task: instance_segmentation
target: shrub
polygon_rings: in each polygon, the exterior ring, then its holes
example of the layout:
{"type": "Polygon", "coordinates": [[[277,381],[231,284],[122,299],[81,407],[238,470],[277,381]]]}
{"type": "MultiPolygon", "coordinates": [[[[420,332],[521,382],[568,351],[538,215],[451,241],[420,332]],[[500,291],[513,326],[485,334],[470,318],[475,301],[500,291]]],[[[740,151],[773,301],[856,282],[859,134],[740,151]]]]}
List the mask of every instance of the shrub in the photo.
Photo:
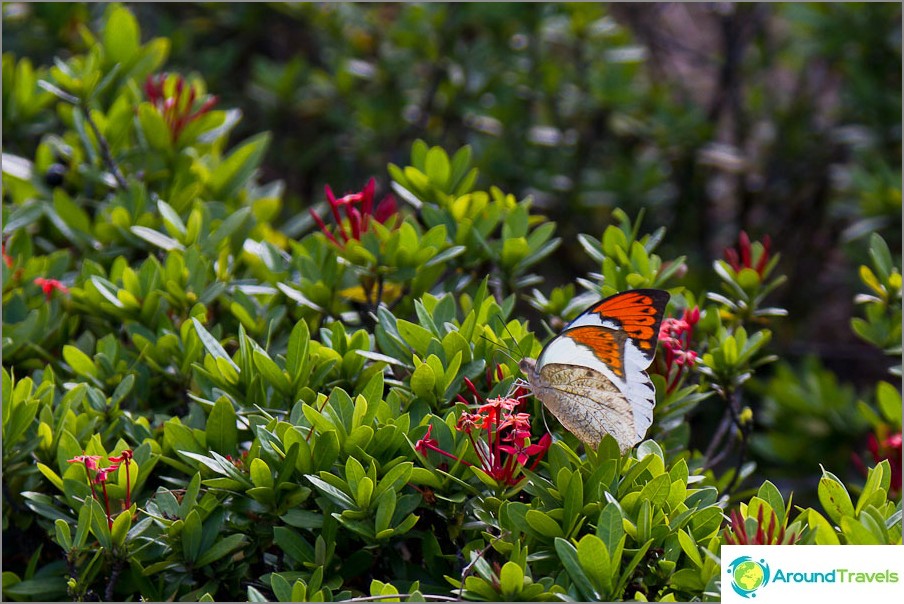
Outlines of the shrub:
{"type": "MultiPolygon", "coordinates": [[[[4,79],[17,103],[4,103],[4,118],[41,133],[29,155],[4,155],[3,396],[4,534],[20,546],[4,553],[3,596],[19,600],[89,599],[330,601],[357,598],[513,600],[719,599],[719,548],[724,542],[901,543],[900,467],[872,458],[855,505],[844,482],[825,469],[818,485],[821,508],[796,509],[772,482],[763,482],[754,495],[736,491],[754,470],[745,455],[754,425],[748,400],[751,378],[770,361],[771,325],[787,313],[763,304],[781,280],[769,244],[740,235],[738,246],[712,265],[723,291],[696,293],[682,283],[694,266],[656,253],[667,232],[644,233],[642,221],[619,211],[599,237],[583,234],[581,243],[600,270],[574,285],[543,292],[534,267],[557,249],[556,229],[531,204],[495,187],[481,188],[468,146],[452,154],[418,141],[406,166],[389,165],[392,193],[370,180],[361,191],[336,196],[329,187],[299,241],[284,235],[277,222],[283,187],[259,179],[268,133],[229,144],[240,113],[222,107],[200,78],[161,73],[169,45],[162,37],[142,44],[137,21],[126,7],[109,5],[104,29],[88,50],[43,69],[4,54],[4,79]],[[673,296],[656,366],[657,413],[649,438],[624,456],[608,436],[595,452],[544,418],[539,401],[514,397],[520,356],[537,356],[544,340],[592,299],[631,287],[667,287],[673,296]],[[480,433],[466,422],[476,406],[494,417],[518,404],[524,440],[481,449],[480,433]],[[704,452],[693,445],[686,418],[702,404],[717,407],[722,423],[704,452]],[[544,331],[538,336],[518,311],[524,297],[542,314],[544,331]]],[[[877,246],[877,270],[885,288],[857,333],[874,338],[880,324],[901,330],[890,300],[900,297],[900,271],[877,246]]],[[[901,434],[894,387],[880,385],[875,426],[901,434]]],[[[483,421],[499,444],[503,426],[483,421]]]]}

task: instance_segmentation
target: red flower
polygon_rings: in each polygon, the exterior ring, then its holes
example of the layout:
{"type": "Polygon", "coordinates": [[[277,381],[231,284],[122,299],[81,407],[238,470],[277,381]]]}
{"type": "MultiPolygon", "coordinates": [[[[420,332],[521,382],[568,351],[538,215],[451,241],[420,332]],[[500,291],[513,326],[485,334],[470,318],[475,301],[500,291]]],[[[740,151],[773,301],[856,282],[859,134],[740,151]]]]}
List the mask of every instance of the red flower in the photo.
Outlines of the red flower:
{"type": "Polygon", "coordinates": [[[771,240],[769,235],[764,236],[762,242],[762,251],[756,258],[750,239],[746,232],[742,230],[739,235],[738,249],[728,248],[724,250],[725,259],[732,267],[735,272],[739,272],[745,268],[752,268],[763,278],[766,266],[770,257],[771,240]]]}
{"type": "Polygon", "coordinates": [[[796,543],[800,536],[793,533],[786,534],[786,522],[779,526],[775,512],[771,510],[768,526],[764,522],[764,507],[759,507],[757,517],[757,528],[755,533],[750,536],[747,532],[745,519],[739,510],[731,510],[731,527],[723,531],[723,542],[730,545],[784,545],[796,543]]]}
{"type": "Polygon", "coordinates": [[[112,457],[108,457],[108,461],[115,463],[125,463],[126,471],[125,473],[126,477],[126,499],[125,504],[127,509],[131,507],[131,488],[129,466],[130,463],[133,458],[133,451],[130,449],[124,449],[119,456],[112,457]]]}
{"type": "Polygon", "coordinates": [[[97,455],[84,455],[84,454],[75,457],[66,461],[69,463],[84,463],[88,470],[97,470],[97,461],[102,457],[97,455]]]}
{"type": "Polygon", "coordinates": [[[54,290],[58,290],[65,294],[69,294],[69,289],[56,279],[47,279],[39,277],[33,280],[35,284],[42,288],[43,292],[48,302],[51,298],[54,290]]]}
{"type": "MultiPolygon", "coordinates": [[[[435,439],[431,438],[432,428],[433,428],[432,424],[428,424],[428,429],[424,437],[418,440],[415,445],[415,450],[422,455],[426,456],[428,451],[433,451],[455,460],[460,461],[457,457],[441,449],[435,439]]],[[[467,465],[471,465],[466,462],[462,462],[467,465]]]]}
{"type": "Polygon", "coordinates": [[[95,475],[94,482],[96,484],[101,484],[106,482],[109,474],[115,472],[119,469],[119,465],[112,465],[105,468],[101,468],[97,470],[95,475]]]}
{"type": "MultiPolygon", "coordinates": [[[[498,482],[511,486],[519,484],[523,479],[521,468],[532,470],[539,464],[552,442],[551,435],[545,434],[537,443],[531,444],[530,414],[524,413],[513,412],[521,401],[513,398],[498,398],[488,401],[479,407],[477,413],[462,413],[456,425],[457,430],[466,434],[483,471],[498,482]]],[[[447,452],[438,451],[447,456],[458,459],[447,452]]],[[[468,379],[469,388],[474,388],[468,379]]]]}
{"type": "Polygon", "coordinates": [[[176,141],[186,126],[211,110],[218,102],[218,98],[214,96],[207,96],[199,107],[195,107],[198,95],[198,91],[194,85],[188,85],[182,76],[175,74],[160,73],[148,76],[144,86],[144,90],[148,100],[162,116],[170,131],[172,141],[176,141]]]}
{"type": "Polygon", "coordinates": [[[672,392],[678,387],[689,370],[696,362],[699,353],[691,349],[694,325],[699,321],[700,313],[699,308],[685,309],[681,318],[668,318],[662,321],[660,328],[659,341],[665,353],[663,360],[660,362],[659,371],[666,379],[667,385],[667,392],[672,392]]]}
{"type": "Polygon", "coordinates": [[[2,251],[2,255],[3,261],[9,269],[13,269],[14,262],[11,256],[8,255],[5,249],[5,243],[0,244],[0,251],[2,251]]]}
{"type": "Polygon", "coordinates": [[[516,438],[514,438],[511,445],[500,445],[499,450],[510,454],[516,456],[518,464],[522,466],[526,466],[531,456],[543,453],[548,449],[551,443],[551,437],[548,433],[543,436],[537,444],[530,444],[529,433],[525,436],[519,431],[516,438]]]}
{"type": "Polygon", "coordinates": [[[382,224],[398,212],[395,198],[391,194],[386,196],[374,208],[375,179],[371,178],[361,192],[348,194],[337,199],[329,185],[325,185],[325,191],[332,215],[342,241],[341,243],[313,209],[308,209],[311,215],[324,235],[334,244],[341,248],[351,240],[360,240],[363,234],[367,232],[373,219],[382,224]],[[346,223],[351,232],[346,229],[346,223]]]}
{"type": "Polygon", "coordinates": [[[133,453],[131,449],[124,449],[119,456],[112,457],[108,457],[108,461],[115,463],[121,463],[125,462],[128,466],[128,461],[133,459],[133,453]]]}
{"type": "Polygon", "coordinates": [[[430,424],[424,437],[418,440],[415,446],[415,450],[424,455],[428,450],[432,450],[438,446],[438,442],[434,439],[431,438],[432,428],[432,424],[430,424]]]}

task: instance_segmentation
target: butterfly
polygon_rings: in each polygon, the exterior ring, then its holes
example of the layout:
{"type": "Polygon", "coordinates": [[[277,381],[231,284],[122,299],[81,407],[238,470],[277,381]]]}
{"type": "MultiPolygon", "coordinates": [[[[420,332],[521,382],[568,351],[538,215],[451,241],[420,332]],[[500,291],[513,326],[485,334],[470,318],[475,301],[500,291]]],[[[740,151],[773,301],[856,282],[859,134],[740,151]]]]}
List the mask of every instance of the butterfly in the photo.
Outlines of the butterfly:
{"type": "Polygon", "coordinates": [[[652,363],[665,308],[670,296],[666,291],[652,289],[636,289],[620,293],[599,301],[587,309],[544,347],[537,359],[524,358],[519,365],[526,378],[532,392],[568,430],[589,446],[597,448],[604,435],[609,434],[615,438],[623,453],[642,440],[651,424],[655,402],[654,386],[645,370],[652,363]]]}

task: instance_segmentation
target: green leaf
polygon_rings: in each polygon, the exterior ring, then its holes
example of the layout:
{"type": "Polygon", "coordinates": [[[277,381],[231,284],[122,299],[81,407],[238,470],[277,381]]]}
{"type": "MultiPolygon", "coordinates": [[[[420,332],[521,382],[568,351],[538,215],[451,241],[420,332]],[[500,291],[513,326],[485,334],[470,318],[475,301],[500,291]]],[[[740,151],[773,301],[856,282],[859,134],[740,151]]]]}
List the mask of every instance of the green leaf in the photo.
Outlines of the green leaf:
{"type": "Polygon", "coordinates": [[[414,371],[410,379],[411,388],[415,395],[424,398],[429,398],[433,395],[436,382],[436,376],[434,370],[426,363],[422,363],[414,371]]]}
{"type": "Polygon", "coordinates": [[[125,510],[117,515],[113,522],[111,533],[113,544],[119,547],[124,545],[127,535],[131,527],[131,521],[132,515],[130,510],[125,510]]]}
{"type": "Polygon", "coordinates": [[[526,512],[525,517],[529,525],[538,533],[546,537],[555,538],[565,537],[563,531],[559,524],[548,515],[540,510],[531,509],[526,512]]]}
{"type": "Polygon", "coordinates": [[[56,542],[67,552],[71,549],[73,544],[72,539],[71,528],[65,520],[61,519],[55,519],[55,532],[56,542]]]}
{"type": "Polygon", "coordinates": [[[678,529],[678,540],[681,547],[684,552],[688,557],[698,568],[702,568],[703,562],[697,545],[689,534],[682,529],[678,529]]]}
{"type": "Polygon", "coordinates": [[[215,359],[224,359],[235,371],[239,371],[239,368],[226,352],[222,346],[204,327],[195,317],[192,317],[192,322],[195,328],[196,332],[205,348],[215,359]]]}
{"type": "Polygon", "coordinates": [[[201,567],[208,565],[216,561],[244,545],[246,539],[245,535],[239,534],[232,534],[218,541],[211,547],[204,552],[196,561],[196,566],[201,567]]]}
{"type": "Polygon", "coordinates": [[[299,376],[301,369],[304,365],[307,359],[310,336],[308,327],[306,321],[302,319],[297,322],[290,335],[288,345],[286,356],[286,370],[292,378],[299,376]]]}
{"type": "Polygon", "coordinates": [[[171,234],[177,234],[184,237],[186,233],[186,228],[184,223],[178,213],[167,203],[160,198],[157,203],[158,210],[164,222],[171,234]]]}
{"type": "Polygon", "coordinates": [[[260,164],[270,140],[270,134],[265,132],[250,138],[233,150],[214,170],[210,178],[209,185],[215,198],[225,201],[233,197],[246,183],[260,164]]]}
{"type": "Polygon", "coordinates": [[[508,561],[503,566],[500,572],[500,587],[503,596],[514,596],[521,592],[524,584],[524,573],[521,567],[516,562],[508,561]]]}
{"type": "Polygon", "coordinates": [[[77,375],[88,377],[96,378],[98,374],[98,370],[93,361],[90,357],[75,346],[66,344],[63,348],[63,357],[65,361],[77,375]]]}
{"type": "Polygon", "coordinates": [[[667,474],[659,474],[649,481],[643,488],[640,493],[640,499],[649,501],[651,505],[660,507],[667,501],[671,486],[670,476],[667,474]]]}
{"type": "Polygon", "coordinates": [[[273,529],[274,543],[288,556],[300,564],[314,561],[314,549],[308,542],[295,531],[286,527],[277,526],[273,529]]]}
{"type": "Polygon", "coordinates": [[[823,470],[823,475],[819,482],[817,492],[821,504],[826,511],[830,519],[840,526],[843,517],[854,517],[854,507],[849,494],[844,486],[839,479],[827,471],[823,470]]]}
{"type": "Polygon", "coordinates": [[[375,516],[375,529],[378,534],[383,531],[390,528],[391,520],[396,508],[397,495],[393,492],[387,491],[380,498],[375,516]]]}
{"type": "Polygon", "coordinates": [[[103,30],[103,45],[107,57],[114,63],[128,63],[134,58],[140,47],[140,30],[136,19],[129,10],[118,5],[112,5],[106,25],[103,30]]]}
{"type": "Polygon", "coordinates": [[[883,545],[883,541],[852,516],[844,516],[840,522],[840,526],[848,544],[853,545],[883,545]]]}
{"type": "Polygon", "coordinates": [[[900,428],[902,420],[902,400],[900,392],[894,386],[887,382],[881,381],[877,386],[876,394],[879,408],[884,417],[892,424],[900,428]]]}
{"type": "Polygon", "coordinates": [[[579,541],[576,549],[579,562],[586,575],[604,599],[612,587],[612,571],[609,553],[602,540],[595,535],[587,534],[579,541]]]}
{"type": "Polygon", "coordinates": [[[238,434],[236,422],[237,416],[233,405],[227,397],[223,396],[216,401],[207,421],[206,432],[206,441],[208,448],[224,455],[234,453],[237,446],[238,434]]]}
{"type": "Polygon", "coordinates": [[[777,516],[779,523],[785,518],[785,505],[783,497],[777,487],[771,482],[767,480],[762,484],[757,493],[759,497],[768,503],[777,516]]]}
{"type": "Polygon", "coordinates": [[[274,482],[272,473],[267,463],[262,458],[254,458],[250,464],[250,474],[252,482],[255,487],[259,487],[273,488],[274,482]]]}
{"type": "Polygon", "coordinates": [[[138,120],[147,141],[151,148],[160,151],[168,150],[172,145],[172,140],[170,130],[163,117],[157,109],[151,103],[143,102],[138,105],[138,120]]]}
{"type": "Polygon", "coordinates": [[[185,247],[180,242],[153,229],[146,227],[137,225],[130,227],[131,232],[140,238],[155,246],[167,251],[184,251],[185,247]]]}
{"type": "Polygon", "coordinates": [[[600,594],[597,594],[590,581],[584,572],[579,561],[576,548],[570,543],[564,539],[560,538],[556,538],[554,542],[556,551],[563,566],[568,573],[577,588],[582,599],[586,601],[598,601],[602,599],[600,594]]]}
{"type": "Polygon", "coordinates": [[[320,491],[329,499],[341,507],[341,509],[352,509],[356,507],[355,503],[349,495],[323,480],[313,475],[307,475],[306,478],[320,491]]]}
{"type": "Polygon", "coordinates": [[[597,534],[605,544],[610,555],[614,554],[624,534],[623,516],[617,505],[611,504],[607,504],[603,509],[600,515],[597,526],[597,534]]]}
{"type": "Polygon", "coordinates": [[[183,550],[183,555],[186,561],[193,563],[198,559],[202,543],[202,528],[200,516],[197,511],[193,509],[188,515],[185,520],[181,535],[183,550]]]}

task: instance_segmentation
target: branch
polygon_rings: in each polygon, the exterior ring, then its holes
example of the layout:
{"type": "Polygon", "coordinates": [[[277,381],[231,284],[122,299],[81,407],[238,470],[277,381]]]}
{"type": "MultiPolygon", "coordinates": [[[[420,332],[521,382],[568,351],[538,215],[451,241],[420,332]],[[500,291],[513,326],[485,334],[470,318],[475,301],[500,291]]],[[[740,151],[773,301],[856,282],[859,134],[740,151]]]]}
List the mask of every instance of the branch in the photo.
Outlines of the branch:
{"type": "Polygon", "coordinates": [[[122,569],[122,560],[116,559],[113,564],[109,580],[105,592],[105,601],[110,602],[114,601],[114,589],[122,569]]]}
{"type": "Polygon", "coordinates": [[[106,139],[100,132],[90,113],[90,109],[84,104],[79,107],[84,114],[87,122],[91,128],[97,140],[101,155],[108,169],[112,174],[117,184],[120,189],[128,189],[128,184],[118,166],[112,156],[109,145],[106,139]]]}
{"type": "Polygon", "coordinates": [[[461,585],[459,591],[460,596],[464,592],[466,579],[470,574],[477,562],[484,557],[487,552],[496,542],[502,538],[505,533],[501,533],[497,536],[479,552],[477,556],[464,568],[461,579],[461,585]]]}

